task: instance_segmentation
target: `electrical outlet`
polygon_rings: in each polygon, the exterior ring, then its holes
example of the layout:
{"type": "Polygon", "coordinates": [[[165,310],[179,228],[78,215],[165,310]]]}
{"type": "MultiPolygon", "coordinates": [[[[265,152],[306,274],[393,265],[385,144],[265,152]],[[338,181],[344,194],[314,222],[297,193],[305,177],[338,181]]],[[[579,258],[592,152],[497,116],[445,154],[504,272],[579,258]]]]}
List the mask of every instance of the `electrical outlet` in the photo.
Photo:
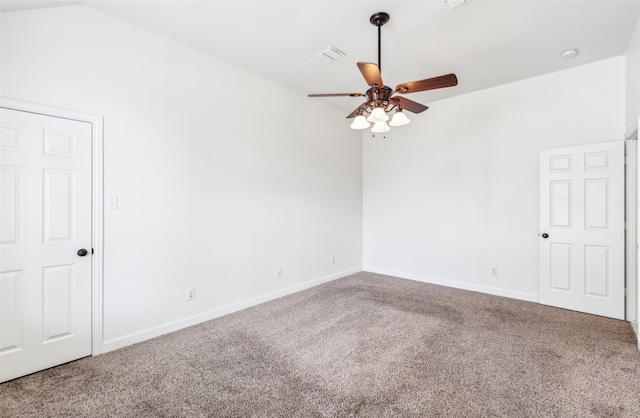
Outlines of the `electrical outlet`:
{"type": "Polygon", "coordinates": [[[195,299],[195,288],[191,288],[187,289],[187,301],[190,301],[195,299]]]}
{"type": "Polygon", "coordinates": [[[281,277],[282,273],[282,272],[281,268],[277,268],[276,273],[276,277],[281,277]]]}
{"type": "Polygon", "coordinates": [[[330,258],[330,262],[331,264],[335,264],[335,256],[333,256],[330,258]]]}
{"type": "Polygon", "coordinates": [[[498,271],[497,267],[493,266],[490,271],[490,275],[494,276],[498,276],[498,271]]]}

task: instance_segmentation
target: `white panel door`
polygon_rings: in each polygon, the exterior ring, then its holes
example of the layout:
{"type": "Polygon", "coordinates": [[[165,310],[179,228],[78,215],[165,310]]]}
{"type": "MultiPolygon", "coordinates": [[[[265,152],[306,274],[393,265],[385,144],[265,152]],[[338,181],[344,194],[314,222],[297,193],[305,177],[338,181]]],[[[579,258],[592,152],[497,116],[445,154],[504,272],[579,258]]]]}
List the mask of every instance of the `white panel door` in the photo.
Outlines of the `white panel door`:
{"type": "Polygon", "coordinates": [[[91,125],[87,123],[1,108],[0,113],[0,185],[1,189],[0,228],[0,381],[4,381],[83,357],[91,354],[91,125]],[[82,256],[81,249],[85,249],[88,255],[82,256]]]}
{"type": "Polygon", "coordinates": [[[544,304],[623,320],[625,313],[624,290],[625,285],[624,210],[624,141],[544,150],[540,153],[540,302],[544,304]]]}

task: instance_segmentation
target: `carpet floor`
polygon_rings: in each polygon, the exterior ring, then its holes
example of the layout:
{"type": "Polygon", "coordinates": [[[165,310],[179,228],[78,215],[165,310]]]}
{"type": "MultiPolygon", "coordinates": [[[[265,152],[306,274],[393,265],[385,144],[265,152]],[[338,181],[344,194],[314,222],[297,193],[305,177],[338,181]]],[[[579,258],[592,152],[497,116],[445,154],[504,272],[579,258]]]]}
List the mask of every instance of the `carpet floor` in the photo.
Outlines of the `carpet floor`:
{"type": "Polygon", "coordinates": [[[640,357],[632,327],[626,322],[543,306],[538,304],[363,272],[100,356],[86,358],[5,383],[0,385],[0,417],[19,417],[640,417],[640,357]]]}

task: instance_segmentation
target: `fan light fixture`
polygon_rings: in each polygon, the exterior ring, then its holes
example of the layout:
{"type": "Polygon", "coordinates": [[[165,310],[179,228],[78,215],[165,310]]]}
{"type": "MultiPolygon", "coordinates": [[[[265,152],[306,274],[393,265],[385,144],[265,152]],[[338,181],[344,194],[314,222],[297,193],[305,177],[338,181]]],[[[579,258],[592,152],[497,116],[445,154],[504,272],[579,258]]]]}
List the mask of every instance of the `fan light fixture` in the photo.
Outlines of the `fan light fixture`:
{"type": "Polygon", "coordinates": [[[371,125],[363,115],[358,115],[350,126],[353,129],[365,129],[369,127],[371,125]]]}
{"type": "Polygon", "coordinates": [[[390,126],[402,126],[407,124],[410,123],[410,120],[400,108],[394,115],[392,119],[389,123],[390,126]]]}
{"type": "Polygon", "coordinates": [[[371,112],[370,116],[366,119],[370,122],[385,122],[390,119],[389,118],[382,107],[375,107],[371,112]]]}
{"type": "MultiPolygon", "coordinates": [[[[393,127],[406,125],[410,122],[403,110],[418,114],[426,110],[427,106],[403,97],[405,94],[456,86],[458,83],[456,75],[452,73],[436,77],[400,84],[393,89],[385,85],[381,76],[381,27],[389,21],[389,15],[384,12],[379,12],[372,15],[369,20],[372,25],[378,28],[378,64],[366,62],[357,62],[357,66],[370,88],[364,93],[337,93],[309,94],[308,97],[337,97],[341,96],[358,97],[364,97],[365,102],[358,106],[347,118],[355,118],[350,127],[354,129],[366,129],[371,126],[370,122],[374,124],[371,130],[374,134],[388,132],[393,127]],[[394,112],[392,120],[387,124],[390,112],[394,112]],[[394,96],[397,92],[400,96],[394,96]]],[[[469,0],[450,0],[453,2],[461,4],[469,0]]]]}
{"type": "Polygon", "coordinates": [[[390,127],[388,126],[386,122],[382,121],[378,122],[375,122],[374,126],[371,130],[371,132],[376,133],[384,133],[390,131],[390,127]]]}

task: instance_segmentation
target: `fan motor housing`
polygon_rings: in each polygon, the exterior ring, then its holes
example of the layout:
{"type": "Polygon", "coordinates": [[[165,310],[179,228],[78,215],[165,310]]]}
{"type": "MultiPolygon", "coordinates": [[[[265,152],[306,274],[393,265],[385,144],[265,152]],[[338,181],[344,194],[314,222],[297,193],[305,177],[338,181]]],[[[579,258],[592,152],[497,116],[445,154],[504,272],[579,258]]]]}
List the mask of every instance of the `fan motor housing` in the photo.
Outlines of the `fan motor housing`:
{"type": "Polygon", "coordinates": [[[371,108],[377,107],[381,107],[385,108],[388,104],[393,91],[390,87],[384,86],[383,88],[379,88],[375,87],[369,89],[365,94],[365,96],[370,104],[371,108]]]}

